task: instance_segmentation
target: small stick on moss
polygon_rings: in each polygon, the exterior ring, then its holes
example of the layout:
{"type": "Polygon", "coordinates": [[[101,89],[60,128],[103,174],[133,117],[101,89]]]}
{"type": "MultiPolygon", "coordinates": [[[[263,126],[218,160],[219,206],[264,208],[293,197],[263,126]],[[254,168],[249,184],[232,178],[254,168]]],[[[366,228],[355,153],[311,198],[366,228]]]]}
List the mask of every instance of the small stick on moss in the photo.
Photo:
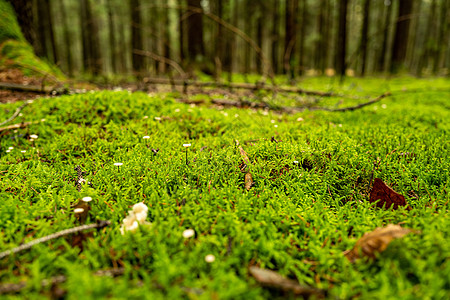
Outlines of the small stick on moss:
{"type": "Polygon", "coordinates": [[[0,127],[1,126],[11,121],[17,117],[20,113],[22,109],[30,103],[31,102],[26,102],[23,104],[18,108],[17,108],[15,112],[11,117],[4,121],[0,123],[0,127]]]}
{"type": "Polygon", "coordinates": [[[99,229],[104,228],[112,223],[109,221],[99,221],[96,223],[89,224],[63,230],[53,234],[37,239],[30,242],[17,247],[0,253],[0,259],[1,259],[12,254],[18,253],[18,252],[29,249],[34,246],[41,243],[57,238],[67,235],[76,233],[87,230],[96,228],[99,229]]]}

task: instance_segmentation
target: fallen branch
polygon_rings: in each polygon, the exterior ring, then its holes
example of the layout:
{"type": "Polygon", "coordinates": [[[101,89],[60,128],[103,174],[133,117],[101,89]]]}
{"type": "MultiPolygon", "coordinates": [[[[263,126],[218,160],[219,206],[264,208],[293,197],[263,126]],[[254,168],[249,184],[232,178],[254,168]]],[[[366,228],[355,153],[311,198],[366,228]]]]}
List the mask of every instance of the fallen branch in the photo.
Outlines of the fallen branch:
{"type": "MultiPolygon", "coordinates": [[[[211,82],[200,82],[189,80],[173,80],[173,81],[163,78],[146,78],[146,83],[151,84],[161,84],[182,86],[207,87],[215,87],[229,89],[229,88],[244,89],[255,91],[262,90],[269,91],[273,91],[274,87],[266,85],[263,83],[249,84],[251,83],[233,83],[211,82]]],[[[332,92],[323,92],[319,91],[305,90],[300,88],[290,87],[276,87],[275,90],[278,92],[283,92],[303,94],[308,95],[312,95],[324,97],[339,96],[339,95],[332,92]]]]}
{"type": "Polygon", "coordinates": [[[99,221],[96,223],[94,223],[80,226],[60,231],[56,233],[34,240],[30,242],[17,247],[0,253],[0,259],[13,254],[29,249],[34,246],[41,243],[57,238],[67,235],[76,233],[87,230],[96,228],[99,229],[107,226],[112,223],[109,221],[99,221]]]}
{"type": "Polygon", "coordinates": [[[46,87],[42,87],[31,85],[27,85],[12,83],[0,83],[0,89],[15,91],[22,92],[29,92],[45,94],[50,94],[53,90],[52,88],[46,87]]]}
{"type": "Polygon", "coordinates": [[[335,109],[331,108],[321,107],[314,107],[308,109],[310,110],[321,110],[333,112],[338,112],[351,111],[362,108],[364,107],[375,103],[378,102],[384,98],[389,96],[392,94],[389,92],[387,92],[367,102],[356,105],[355,106],[340,108],[335,109]]]}
{"type": "Polygon", "coordinates": [[[15,124],[0,128],[0,132],[8,130],[23,128],[24,128],[32,124],[36,123],[38,122],[25,122],[21,123],[15,124]]]}
{"type": "Polygon", "coordinates": [[[57,88],[42,86],[31,85],[27,85],[12,83],[0,83],[0,89],[13,91],[24,92],[28,92],[42,94],[47,94],[58,95],[67,94],[68,90],[65,88],[57,88]]]}
{"type": "Polygon", "coordinates": [[[0,127],[1,126],[11,121],[17,117],[20,113],[23,108],[29,104],[29,102],[24,102],[24,104],[23,104],[18,108],[17,108],[15,112],[11,117],[4,121],[0,123],[0,127]]]}
{"type": "MultiPolygon", "coordinates": [[[[362,108],[380,101],[380,100],[391,95],[390,91],[383,94],[367,102],[362,103],[354,106],[341,108],[315,107],[304,106],[302,107],[289,107],[281,106],[283,107],[273,106],[264,102],[255,102],[244,100],[240,100],[212,99],[209,101],[213,104],[227,107],[248,108],[267,109],[284,113],[296,113],[301,112],[307,109],[311,111],[316,111],[323,110],[321,111],[340,112],[351,111],[362,108]]],[[[203,100],[177,99],[177,101],[182,103],[199,105],[200,104],[207,104],[209,100],[203,100]]]]}

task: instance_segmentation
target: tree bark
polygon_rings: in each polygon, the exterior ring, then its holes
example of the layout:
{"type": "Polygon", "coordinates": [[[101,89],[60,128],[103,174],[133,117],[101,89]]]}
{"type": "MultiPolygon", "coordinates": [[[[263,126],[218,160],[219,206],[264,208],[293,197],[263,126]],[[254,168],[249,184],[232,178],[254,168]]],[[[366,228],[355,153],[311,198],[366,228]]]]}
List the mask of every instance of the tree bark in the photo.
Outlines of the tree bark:
{"type": "Polygon", "coordinates": [[[279,43],[280,37],[279,26],[280,20],[279,5],[278,1],[274,0],[273,2],[272,13],[272,41],[271,45],[272,63],[272,67],[275,74],[277,74],[280,72],[279,67],[279,56],[278,52],[279,48],[279,43]]]}
{"type": "Polygon", "coordinates": [[[144,69],[143,56],[133,52],[135,50],[143,50],[143,41],[142,28],[141,30],[142,24],[142,19],[140,5],[140,0],[130,0],[130,24],[131,38],[132,60],[132,69],[136,76],[139,77],[143,75],[141,73],[144,69]]]}
{"type": "Polygon", "coordinates": [[[63,35],[65,47],[65,54],[66,59],[67,69],[69,76],[73,76],[74,70],[73,64],[72,47],[72,40],[69,28],[67,15],[66,11],[66,7],[63,0],[59,0],[61,1],[57,1],[60,5],[60,11],[63,24],[63,35]]]}
{"type": "Polygon", "coordinates": [[[290,78],[294,77],[295,46],[297,37],[297,24],[298,4],[298,0],[287,0],[286,5],[285,18],[285,44],[283,60],[283,69],[284,73],[289,73],[290,78]]]}
{"type": "MultiPolygon", "coordinates": [[[[187,18],[188,52],[188,57],[190,65],[200,62],[204,60],[205,53],[205,49],[203,35],[203,21],[202,14],[194,11],[189,11],[189,17],[187,18]]],[[[202,9],[201,0],[187,0],[188,8],[202,9]]]]}
{"type": "Polygon", "coordinates": [[[111,66],[113,73],[114,73],[118,72],[119,68],[118,66],[118,62],[120,59],[118,55],[118,50],[116,46],[116,29],[114,17],[113,6],[111,0],[107,0],[106,6],[107,12],[108,23],[109,43],[110,50],[111,56],[111,66]]]}
{"type": "Polygon", "coordinates": [[[306,56],[305,53],[305,45],[306,31],[307,19],[308,13],[307,0],[302,0],[302,12],[301,17],[300,28],[299,51],[299,64],[298,73],[301,77],[303,75],[305,70],[306,70],[305,61],[306,56]]]}
{"type": "Polygon", "coordinates": [[[9,0],[9,2],[15,10],[17,19],[20,26],[25,39],[34,47],[36,52],[36,33],[34,23],[35,19],[33,15],[33,1],[27,0],[9,0]]]}
{"type": "Polygon", "coordinates": [[[326,49],[325,42],[325,32],[327,28],[326,22],[327,8],[327,0],[320,0],[319,11],[317,17],[317,30],[318,38],[315,44],[315,51],[314,55],[315,67],[316,69],[320,70],[321,74],[323,74],[325,69],[325,47],[326,49]]]}
{"type": "MultiPolygon", "coordinates": [[[[264,6],[262,2],[258,1],[257,23],[256,26],[256,42],[259,48],[263,50],[263,28],[264,10],[264,6]]],[[[255,63],[257,67],[257,70],[258,74],[263,74],[263,63],[261,60],[259,55],[255,55],[255,63]]]]}
{"type": "Polygon", "coordinates": [[[346,66],[346,57],[347,35],[347,16],[348,0],[339,0],[339,5],[338,29],[336,40],[336,49],[335,64],[336,74],[342,78],[345,76],[346,66]]]}
{"type": "Polygon", "coordinates": [[[404,66],[405,61],[409,35],[409,30],[412,8],[412,0],[399,0],[399,5],[397,22],[392,50],[391,64],[390,68],[390,72],[393,74],[398,73],[404,66]]]}
{"type": "Polygon", "coordinates": [[[361,48],[361,68],[360,75],[363,76],[365,75],[366,69],[368,46],[368,35],[370,16],[370,0],[364,0],[363,17],[363,22],[361,34],[361,42],[360,40],[361,48]]]}
{"type": "Polygon", "coordinates": [[[389,39],[389,33],[391,14],[392,8],[392,4],[387,4],[389,5],[385,5],[385,18],[383,34],[383,39],[381,49],[378,56],[377,65],[376,71],[381,72],[385,71],[385,66],[387,58],[387,47],[389,39]]]}

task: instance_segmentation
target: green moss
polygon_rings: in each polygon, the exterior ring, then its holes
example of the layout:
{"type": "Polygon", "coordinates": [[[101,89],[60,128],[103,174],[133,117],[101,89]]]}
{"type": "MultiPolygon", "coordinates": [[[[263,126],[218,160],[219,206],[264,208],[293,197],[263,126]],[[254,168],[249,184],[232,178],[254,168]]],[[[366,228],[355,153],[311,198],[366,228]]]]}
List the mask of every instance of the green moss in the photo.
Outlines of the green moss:
{"type": "Polygon", "coordinates": [[[25,75],[31,75],[39,77],[51,75],[55,77],[59,80],[63,80],[66,78],[59,69],[51,64],[39,58],[34,54],[33,49],[27,42],[24,37],[18,24],[13,8],[4,0],[0,0],[0,66],[5,66],[21,69],[25,75]]]}
{"type": "Polygon", "coordinates": [[[9,3],[4,0],[0,0],[0,44],[5,41],[9,39],[25,41],[25,39],[18,24],[16,19],[14,10],[9,3]]]}
{"type": "MultiPolygon", "coordinates": [[[[325,78],[310,78],[302,83],[312,89],[334,91],[348,95],[375,95],[390,90],[393,96],[359,110],[341,113],[307,111],[294,115],[234,108],[219,110],[177,103],[171,94],[160,94],[150,97],[145,93],[99,92],[37,100],[25,108],[15,122],[36,122],[26,128],[3,133],[0,139],[0,252],[36,238],[78,225],[71,205],[85,196],[93,197],[88,222],[109,219],[113,224],[85,240],[83,252],[71,246],[72,237],[57,239],[0,261],[0,282],[26,281],[30,283],[18,297],[40,298],[48,292],[38,286],[42,279],[61,274],[69,279],[58,287],[67,291],[68,299],[90,298],[212,299],[266,299],[281,296],[273,290],[261,288],[247,271],[250,264],[272,269],[303,284],[328,290],[330,299],[347,299],[355,297],[363,299],[445,299],[450,289],[450,248],[449,187],[450,181],[448,79],[416,80],[401,78],[389,81],[377,79],[351,79],[341,87],[325,78]],[[365,233],[390,222],[420,231],[393,242],[376,261],[349,263],[343,255],[365,233]],[[380,210],[367,202],[372,177],[379,177],[404,196],[412,209],[380,210]],[[143,200],[148,205],[151,227],[144,227],[134,234],[122,236],[119,231],[122,220],[132,205],[143,200]],[[256,184],[247,192],[244,187],[244,176],[239,168],[242,159],[234,141],[239,139],[251,162],[249,168],[256,184]],[[95,271],[123,265],[127,273],[116,278],[94,276],[95,271]],[[92,186],[84,185],[79,192],[75,186],[77,164],[81,166],[92,186]],[[181,233],[188,228],[194,229],[197,235],[185,240],[181,233]],[[207,254],[215,254],[216,260],[209,265],[204,259],[207,254]],[[184,143],[191,143],[186,166],[184,143]],[[29,141],[29,134],[38,134],[38,140],[29,141]],[[116,161],[124,163],[119,168],[113,165],[116,161]],[[278,143],[270,141],[273,135],[278,143]]],[[[6,119],[21,103],[2,105],[0,120],[6,119]]],[[[342,105],[350,105],[362,100],[349,99],[342,105]]],[[[337,101],[321,99],[328,105],[337,101]]],[[[293,99],[280,99],[287,103],[294,103],[293,99]]]]}
{"type": "Polygon", "coordinates": [[[8,40],[1,45],[0,46],[0,57],[3,57],[0,61],[0,65],[7,64],[13,67],[17,67],[21,69],[25,75],[44,76],[48,74],[52,75],[60,79],[64,79],[64,76],[59,69],[46,62],[39,58],[34,54],[31,46],[27,43],[22,41],[12,40],[8,40]]]}

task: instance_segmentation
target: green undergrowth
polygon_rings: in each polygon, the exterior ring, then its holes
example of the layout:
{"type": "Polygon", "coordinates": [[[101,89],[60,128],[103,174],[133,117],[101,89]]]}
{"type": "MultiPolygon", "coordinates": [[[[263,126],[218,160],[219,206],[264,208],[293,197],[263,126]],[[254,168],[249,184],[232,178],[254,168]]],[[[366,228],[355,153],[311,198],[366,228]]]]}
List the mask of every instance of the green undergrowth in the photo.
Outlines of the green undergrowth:
{"type": "MultiPolygon", "coordinates": [[[[330,299],[346,299],[354,297],[362,299],[446,299],[450,290],[449,240],[450,236],[449,205],[449,81],[444,79],[426,80],[398,79],[384,81],[379,79],[349,80],[341,87],[325,78],[313,78],[302,82],[302,86],[317,90],[331,90],[351,96],[375,96],[391,90],[392,96],[365,108],[345,113],[314,111],[288,115],[277,114],[271,111],[244,109],[218,109],[177,103],[172,93],[149,96],[143,93],[99,92],[36,100],[24,108],[21,115],[13,123],[34,122],[25,128],[2,133],[0,155],[0,252],[24,243],[79,224],[71,207],[86,195],[93,198],[86,223],[108,219],[113,223],[89,237],[80,245],[73,236],[54,240],[0,260],[0,283],[15,283],[25,280],[27,284],[18,297],[54,296],[55,289],[40,286],[41,280],[64,274],[68,281],[57,285],[69,299],[128,298],[169,299],[267,299],[290,296],[278,291],[261,287],[249,273],[248,267],[252,265],[274,270],[303,284],[326,290],[330,299]],[[391,223],[418,231],[395,241],[374,261],[359,260],[352,264],[342,255],[365,233],[391,223]],[[405,197],[411,208],[377,209],[368,202],[372,178],[380,178],[405,197]],[[118,229],[132,205],[142,201],[150,208],[147,220],[153,224],[123,236],[118,229]],[[236,139],[246,152],[251,162],[247,169],[252,175],[255,184],[247,192],[236,139]],[[115,278],[94,275],[95,271],[124,266],[126,273],[115,278]],[[77,190],[77,164],[85,173],[84,178],[91,183],[77,190]],[[188,228],[195,229],[195,236],[185,240],[181,234],[188,228]],[[209,254],[215,255],[215,262],[207,263],[204,258],[209,254]],[[28,140],[35,133],[39,139],[28,140]]],[[[21,103],[0,106],[0,120],[6,120],[21,103]]],[[[359,99],[343,100],[339,107],[366,101],[359,99]]],[[[321,99],[320,105],[330,106],[334,100],[321,99]]]]}

